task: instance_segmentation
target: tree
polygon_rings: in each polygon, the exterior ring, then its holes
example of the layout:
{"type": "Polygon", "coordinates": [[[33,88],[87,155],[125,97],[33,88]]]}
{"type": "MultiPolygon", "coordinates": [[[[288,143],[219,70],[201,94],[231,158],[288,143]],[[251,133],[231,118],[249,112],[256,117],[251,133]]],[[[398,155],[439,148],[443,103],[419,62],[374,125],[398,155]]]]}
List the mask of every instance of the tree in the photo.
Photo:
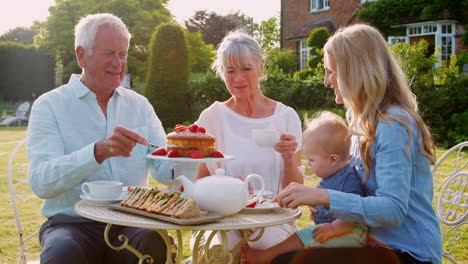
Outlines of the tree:
{"type": "Polygon", "coordinates": [[[205,10],[195,12],[194,16],[185,21],[186,29],[190,32],[198,32],[202,34],[205,43],[210,44],[216,46],[220,43],[227,33],[239,27],[238,19],[237,21],[234,17],[221,16],[213,12],[209,13],[205,10]]]}
{"type": "Polygon", "coordinates": [[[297,54],[293,51],[288,49],[282,49],[278,48],[272,48],[265,52],[266,58],[265,68],[268,74],[273,73],[279,70],[284,74],[291,75],[298,69],[298,58],[297,54]]]}
{"type": "Polygon", "coordinates": [[[147,79],[144,92],[145,96],[153,106],[165,128],[171,128],[178,124],[191,119],[191,114],[188,102],[188,93],[187,88],[189,72],[189,52],[183,30],[179,25],[168,23],[164,23],[156,28],[152,37],[149,49],[150,55],[147,79]]]}
{"type": "Polygon", "coordinates": [[[101,13],[111,13],[121,18],[128,27],[133,36],[129,53],[129,65],[128,69],[131,74],[140,75],[144,73],[139,67],[143,67],[148,55],[146,51],[150,38],[150,33],[158,25],[163,22],[167,22],[171,20],[171,15],[168,9],[164,5],[169,0],[102,0],[98,1],[92,0],[57,0],[56,5],[49,8],[50,15],[45,22],[36,22],[34,26],[39,32],[35,40],[37,45],[43,50],[47,51],[56,58],[58,64],[62,65],[64,69],[64,80],[68,79],[70,73],[77,73],[81,72],[75,59],[74,42],[74,27],[80,18],[88,14],[101,13]]]}
{"type": "Polygon", "coordinates": [[[328,31],[325,27],[321,27],[313,30],[310,34],[306,42],[306,45],[311,48],[310,51],[310,57],[307,62],[308,67],[312,69],[316,69],[318,65],[323,62],[323,48],[330,35],[328,31]]]}
{"type": "Polygon", "coordinates": [[[215,54],[213,50],[213,45],[204,43],[201,33],[195,32],[193,33],[186,31],[186,37],[190,51],[190,66],[191,72],[200,73],[204,73],[208,71],[214,59],[215,54]]]}
{"type": "Polygon", "coordinates": [[[253,36],[258,33],[259,29],[259,24],[255,23],[253,17],[250,17],[244,14],[239,11],[237,11],[237,12],[225,15],[228,18],[234,19],[237,23],[238,24],[237,28],[240,29],[253,36]]]}
{"type": "Polygon", "coordinates": [[[20,43],[26,45],[33,44],[34,40],[34,36],[38,33],[34,30],[26,27],[17,27],[15,28],[10,30],[0,36],[0,42],[15,42],[20,43]]]}
{"type": "Polygon", "coordinates": [[[396,35],[400,35],[404,33],[399,28],[392,28],[392,26],[397,25],[412,23],[430,20],[447,19],[454,19],[459,21],[463,24],[468,24],[468,16],[465,14],[468,9],[468,1],[438,0],[401,0],[397,1],[393,0],[378,0],[380,1],[367,2],[358,12],[359,20],[366,22],[375,26],[380,29],[385,36],[396,35]]]}
{"type": "Polygon", "coordinates": [[[279,46],[280,36],[278,19],[276,17],[272,17],[267,20],[261,22],[261,23],[258,30],[257,39],[263,50],[267,51],[268,50],[279,46]]]}

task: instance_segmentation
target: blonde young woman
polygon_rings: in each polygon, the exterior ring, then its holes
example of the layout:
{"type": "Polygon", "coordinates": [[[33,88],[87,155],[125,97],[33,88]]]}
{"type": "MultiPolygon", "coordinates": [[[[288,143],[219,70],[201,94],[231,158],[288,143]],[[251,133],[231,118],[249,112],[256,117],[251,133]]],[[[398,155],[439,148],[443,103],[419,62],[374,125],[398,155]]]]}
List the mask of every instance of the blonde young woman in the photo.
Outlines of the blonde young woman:
{"type": "MultiPolygon", "coordinates": [[[[215,169],[219,167],[224,168],[227,176],[244,177],[253,173],[261,175],[265,183],[265,190],[269,192],[274,196],[281,190],[292,182],[303,183],[303,178],[298,168],[300,164],[300,144],[285,145],[281,142],[276,145],[276,150],[288,148],[288,152],[279,153],[273,148],[263,148],[256,145],[252,137],[252,129],[265,128],[277,130],[289,134],[282,137],[284,143],[292,134],[297,138],[301,139],[301,122],[296,112],[291,108],[264,95],[260,87],[260,81],[264,71],[264,61],[260,46],[254,38],[240,31],[230,33],[224,38],[217,51],[217,57],[212,67],[223,80],[231,96],[226,102],[216,102],[202,112],[196,123],[206,128],[207,132],[216,136],[216,148],[226,154],[236,156],[223,164],[203,164],[199,167],[198,178],[214,175],[215,169]]],[[[264,248],[272,246],[287,238],[297,230],[295,223],[266,228],[262,238],[255,242],[250,243],[251,247],[264,248]]],[[[228,233],[229,247],[233,247],[242,237],[240,232],[233,231],[228,233]]],[[[254,182],[253,189],[259,188],[254,182]]]]}
{"type": "MultiPolygon", "coordinates": [[[[352,142],[352,161],[357,168],[367,190],[367,197],[362,197],[352,194],[309,187],[293,182],[275,198],[282,207],[295,208],[300,205],[316,206],[321,204],[329,209],[329,214],[344,221],[360,223],[369,226],[369,233],[379,244],[392,250],[401,263],[441,263],[441,243],[438,222],[431,204],[433,196],[433,183],[430,165],[434,163],[434,144],[429,130],[418,113],[416,98],[409,88],[404,74],[389,50],[386,42],[377,29],[367,25],[355,25],[339,30],[324,46],[326,75],[324,83],[334,89],[336,103],[345,105],[347,111],[346,115],[349,125],[354,131],[352,142]]],[[[336,251],[335,256],[340,254],[336,251]]]]}

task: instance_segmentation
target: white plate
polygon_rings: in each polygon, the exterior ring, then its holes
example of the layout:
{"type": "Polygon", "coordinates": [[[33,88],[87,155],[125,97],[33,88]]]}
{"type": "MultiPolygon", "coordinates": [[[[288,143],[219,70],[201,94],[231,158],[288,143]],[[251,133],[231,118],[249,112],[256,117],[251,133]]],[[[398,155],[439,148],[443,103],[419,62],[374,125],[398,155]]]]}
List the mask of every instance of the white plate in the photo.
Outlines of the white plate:
{"type": "MultiPolygon", "coordinates": [[[[259,207],[251,208],[244,207],[241,212],[244,213],[265,213],[273,211],[281,207],[276,203],[274,203],[264,202],[264,203],[259,206],[264,206],[263,207],[259,207]]],[[[258,206],[260,205],[256,205],[258,206]]]]}
{"type": "Polygon", "coordinates": [[[81,194],[80,197],[83,201],[84,200],[89,203],[96,206],[106,206],[117,203],[127,198],[128,192],[122,192],[119,198],[117,199],[109,199],[111,200],[105,199],[95,199],[85,194],[81,194]]]}
{"type": "Polygon", "coordinates": [[[188,157],[181,157],[173,158],[165,156],[161,156],[148,154],[147,158],[159,160],[175,161],[180,162],[194,163],[213,162],[221,161],[226,160],[233,159],[234,157],[230,155],[224,155],[224,158],[221,158],[207,157],[199,159],[195,159],[188,157]]]}

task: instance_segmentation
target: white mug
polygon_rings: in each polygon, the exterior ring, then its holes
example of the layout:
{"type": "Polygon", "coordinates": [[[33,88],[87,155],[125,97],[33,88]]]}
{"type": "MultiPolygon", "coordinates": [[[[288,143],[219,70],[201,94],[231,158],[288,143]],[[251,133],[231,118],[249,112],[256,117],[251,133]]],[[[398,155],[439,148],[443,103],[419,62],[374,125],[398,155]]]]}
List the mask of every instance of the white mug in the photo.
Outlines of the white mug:
{"type": "Polygon", "coordinates": [[[270,148],[274,147],[280,141],[281,133],[280,131],[272,129],[253,129],[252,132],[253,139],[256,144],[261,147],[270,148]]]}
{"type": "Polygon", "coordinates": [[[122,182],[112,181],[95,181],[91,182],[87,182],[83,183],[81,187],[83,194],[88,195],[91,199],[108,200],[113,200],[118,199],[121,195],[123,186],[122,182]]]}

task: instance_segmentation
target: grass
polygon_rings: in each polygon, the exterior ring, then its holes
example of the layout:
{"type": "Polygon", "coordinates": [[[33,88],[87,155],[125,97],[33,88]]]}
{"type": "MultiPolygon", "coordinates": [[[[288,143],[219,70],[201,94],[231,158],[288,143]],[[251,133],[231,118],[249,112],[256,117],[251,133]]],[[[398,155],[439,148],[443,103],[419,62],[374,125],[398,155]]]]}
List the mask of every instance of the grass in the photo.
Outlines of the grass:
{"type": "MultiPolygon", "coordinates": [[[[6,145],[1,143],[19,141],[26,136],[26,127],[0,127],[0,205],[4,210],[0,210],[0,238],[0,263],[19,263],[18,240],[14,217],[8,187],[6,174],[7,162],[7,155],[2,155],[2,153],[9,153],[13,148],[15,144],[10,144],[6,145]]],[[[19,201],[19,207],[21,208],[22,222],[26,235],[38,230],[44,218],[39,215],[39,208],[42,203],[40,199],[32,199],[25,201],[19,201]]],[[[465,225],[462,229],[465,234],[458,243],[454,257],[461,263],[468,264],[468,227],[465,225]]],[[[32,238],[27,244],[29,248],[27,252],[27,257],[31,260],[38,259],[40,248],[37,237],[32,238]]],[[[298,221],[298,225],[301,229],[312,224],[309,218],[309,210],[304,206],[302,216],[298,221]]],[[[188,244],[191,233],[188,231],[183,231],[184,249],[183,254],[185,258],[189,256],[188,244]]],[[[16,160],[27,163],[27,159],[24,147],[19,150],[16,160]]],[[[317,183],[316,177],[307,177],[304,183],[309,186],[315,186],[317,183]]],[[[151,186],[164,187],[151,179],[150,182],[151,186]]],[[[438,149],[437,156],[439,157],[447,150],[445,149],[438,149]]],[[[444,171],[449,171],[450,167],[446,166],[440,168],[444,171]]],[[[306,174],[311,174],[308,168],[306,174]]],[[[27,191],[27,187],[22,188],[22,190],[27,191]]],[[[169,232],[174,236],[175,232],[169,232]]],[[[445,259],[443,263],[448,263],[445,259]]]]}

